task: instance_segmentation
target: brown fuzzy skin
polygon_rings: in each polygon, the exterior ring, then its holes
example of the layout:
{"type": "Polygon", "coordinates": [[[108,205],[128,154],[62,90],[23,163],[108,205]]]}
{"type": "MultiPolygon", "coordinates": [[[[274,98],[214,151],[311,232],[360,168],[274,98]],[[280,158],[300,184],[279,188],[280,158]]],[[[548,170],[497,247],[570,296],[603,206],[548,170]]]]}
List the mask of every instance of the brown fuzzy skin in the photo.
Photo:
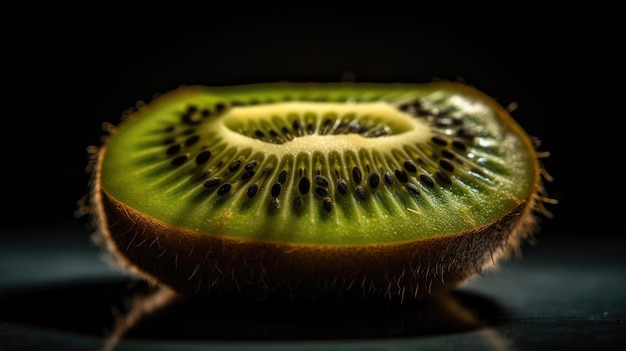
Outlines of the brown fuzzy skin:
{"type": "MultiPolygon", "coordinates": [[[[98,227],[96,237],[122,268],[156,284],[162,284],[184,294],[202,295],[253,300],[275,299],[287,301],[298,300],[311,301],[323,299],[339,300],[349,298],[402,302],[420,300],[438,292],[452,289],[519,248],[520,242],[535,230],[536,220],[534,213],[539,198],[533,194],[507,215],[492,224],[463,233],[428,239],[391,244],[340,246],[324,246],[280,243],[227,237],[172,226],[145,215],[125,205],[109,195],[101,186],[99,177],[100,157],[96,160],[91,193],[91,211],[98,227]]],[[[104,148],[98,154],[103,156],[104,148]]]]}

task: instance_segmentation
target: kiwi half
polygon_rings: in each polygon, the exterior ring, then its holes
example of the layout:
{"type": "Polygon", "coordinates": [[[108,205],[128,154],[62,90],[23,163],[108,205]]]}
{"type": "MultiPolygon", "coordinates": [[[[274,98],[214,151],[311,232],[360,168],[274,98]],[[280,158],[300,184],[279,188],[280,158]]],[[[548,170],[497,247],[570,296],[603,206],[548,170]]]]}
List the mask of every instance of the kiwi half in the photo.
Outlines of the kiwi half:
{"type": "Polygon", "coordinates": [[[547,199],[542,181],[547,178],[536,143],[494,99],[466,84],[444,81],[418,84],[330,83],[268,83],[218,87],[184,86],[157,97],[126,114],[118,126],[110,125],[102,145],[91,149],[90,211],[99,227],[95,235],[120,266],[141,277],[184,294],[243,297],[258,300],[271,298],[308,300],[349,297],[403,301],[416,300],[456,286],[519,248],[521,241],[537,230],[538,213],[549,214],[543,204],[547,199]]]}

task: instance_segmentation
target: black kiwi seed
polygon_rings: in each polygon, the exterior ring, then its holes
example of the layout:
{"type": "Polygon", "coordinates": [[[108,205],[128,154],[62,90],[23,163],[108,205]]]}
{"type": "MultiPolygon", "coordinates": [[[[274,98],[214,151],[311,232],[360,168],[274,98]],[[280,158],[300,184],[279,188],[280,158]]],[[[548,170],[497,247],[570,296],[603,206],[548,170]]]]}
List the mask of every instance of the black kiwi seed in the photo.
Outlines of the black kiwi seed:
{"type": "Polygon", "coordinates": [[[447,159],[452,160],[456,157],[454,153],[451,150],[447,149],[443,149],[442,152],[442,156],[447,159]]]}
{"type": "Polygon", "coordinates": [[[323,206],[326,211],[329,212],[332,210],[333,204],[332,200],[329,197],[325,197],[323,200],[323,206]]]}
{"type": "Polygon", "coordinates": [[[219,187],[217,193],[218,195],[223,196],[227,194],[231,189],[231,183],[227,182],[226,182],[219,187]]]}
{"type": "Polygon", "coordinates": [[[408,176],[404,170],[398,169],[397,168],[394,172],[396,177],[399,180],[404,183],[406,183],[408,180],[408,176]]]}
{"type": "Polygon", "coordinates": [[[356,184],[360,184],[360,183],[362,179],[362,175],[361,171],[358,167],[354,167],[352,170],[353,179],[356,184]]]}
{"type": "Polygon", "coordinates": [[[326,189],[329,185],[329,180],[325,177],[321,175],[317,174],[314,178],[315,183],[320,186],[322,187],[326,187],[326,189]]]}
{"type": "Polygon", "coordinates": [[[444,158],[439,160],[439,163],[442,168],[450,172],[453,172],[455,168],[454,164],[449,160],[444,158]]]}
{"type": "Polygon", "coordinates": [[[374,172],[370,174],[369,179],[369,185],[373,188],[379,187],[378,186],[380,182],[380,177],[378,173],[374,172]]]}
{"type": "Polygon", "coordinates": [[[242,158],[239,158],[235,160],[230,164],[229,169],[230,172],[234,172],[238,170],[241,165],[242,161],[242,158]]]}
{"type": "Polygon", "coordinates": [[[207,150],[204,150],[197,155],[195,160],[197,165],[201,165],[207,162],[208,162],[211,157],[211,152],[207,150]]]}
{"type": "Polygon", "coordinates": [[[448,141],[445,137],[437,135],[435,137],[434,135],[431,139],[434,143],[442,146],[446,146],[448,145],[448,141]]]}
{"type": "Polygon", "coordinates": [[[357,195],[360,199],[365,199],[366,195],[365,190],[360,186],[356,186],[355,191],[357,195]]]}
{"type": "Polygon", "coordinates": [[[454,139],[452,143],[452,146],[457,149],[461,151],[465,151],[467,150],[467,146],[466,145],[462,140],[458,139],[454,139]]]}
{"type": "Polygon", "coordinates": [[[271,189],[271,194],[273,197],[277,197],[279,196],[282,189],[282,184],[279,182],[275,182],[277,183],[274,183],[271,189]]]}
{"type": "Polygon", "coordinates": [[[390,173],[389,172],[385,172],[383,177],[386,184],[390,185],[394,184],[394,181],[390,173]]]}
{"type": "Polygon", "coordinates": [[[186,155],[180,155],[171,160],[171,164],[175,166],[179,166],[186,162],[188,158],[188,155],[184,154],[186,155]]]}
{"type": "Polygon", "coordinates": [[[219,103],[215,104],[215,109],[217,113],[221,113],[222,112],[227,108],[226,104],[222,102],[217,102],[219,103]]]}
{"type": "Polygon", "coordinates": [[[207,179],[204,183],[204,186],[208,188],[214,187],[220,184],[220,179],[218,178],[209,178],[211,179],[207,179]]]}
{"type": "Polygon", "coordinates": [[[285,126],[284,125],[281,129],[281,131],[288,140],[292,140],[293,139],[293,135],[290,133],[289,129],[285,126]]]}
{"type": "Polygon", "coordinates": [[[199,121],[197,118],[195,114],[197,111],[197,107],[195,106],[189,106],[187,110],[185,112],[181,117],[182,123],[185,124],[191,125],[199,123],[199,121]]]}
{"type": "Polygon", "coordinates": [[[255,182],[254,184],[250,185],[247,191],[247,194],[248,198],[251,198],[256,195],[256,194],[258,190],[258,186],[255,182]]]}
{"type": "Polygon", "coordinates": [[[192,135],[186,140],[185,141],[185,146],[190,146],[198,142],[200,138],[200,136],[198,135],[192,135]]]}
{"type": "Polygon", "coordinates": [[[279,173],[278,179],[277,181],[283,186],[287,179],[287,172],[288,171],[284,170],[279,173]]]}
{"type": "Polygon", "coordinates": [[[294,131],[298,131],[302,129],[302,125],[300,121],[298,120],[294,120],[292,124],[292,129],[293,127],[294,131]]]}
{"type": "Polygon", "coordinates": [[[422,107],[421,107],[416,110],[418,116],[423,116],[421,117],[428,116],[432,116],[433,114],[434,113],[430,110],[426,108],[422,107]]]}
{"type": "Polygon", "coordinates": [[[424,174],[420,174],[420,180],[426,185],[430,187],[434,187],[435,185],[435,183],[433,179],[428,175],[424,174]]]}
{"type": "Polygon", "coordinates": [[[180,151],[181,147],[179,144],[175,144],[168,147],[168,149],[166,151],[167,155],[173,155],[180,151]]]}
{"type": "Polygon", "coordinates": [[[403,165],[406,170],[412,173],[418,172],[417,171],[417,167],[413,161],[411,160],[406,160],[403,165]]]}
{"type": "Polygon", "coordinates": [[[259,163],[255,160],[250,160],[244,167],[244,169],[247,171],[253,170],[256,166],[259,163]]]}
{"type": "Polygon", "coordinates": [[[255,172],[254,170],[252,170],[244,172],[241,179],[243,180],[247,180],[252,178],[254,176],[255,172]]]}
{"type": "Polygon", "coordinates": [[[406,190],[410,193],[415,196],[419,196],[420,195],[420,191],[418,187],[414,184],[410,183],[407,183],[405,186],[406,190]]]}
{"type": "Polygon", "coordinates": [[[325,196],[328,195],[328,189],[325,187],[321,186],[317,186],[315,189],[315,193],[321,196],[325,196]]]}
{"type": "Polygon", "coordinates": [[[323,123],[322,128],[321,134],[327,134],[331,128],[333,123],[332,120],[328,119],[325,119],[323,123]]]}
{"type": "Polygon", "coordinates": [[[449,176],[445,173],[439,170],[435,172],[437,173],[436,174],[437,178],[444,183],[449,185],[452,184],[452,181],[449,176]]]}
{"type": "Polygon", "coordinates": [[[304,176],[300,178],[299,183],[299,190],[302,195],[303,195],[307,194],[310,189],[310,183],[309,179],[305,176],[304,176]]]}
{"type": "Polygon", "coordinates": [[[343,180],[339,180],[337,184],[337,188],[339,192],[340,193],[344,195],[346,194],[348,190],[348,186],[345,180],[341,179],[343,180]]]}
{"type": "Polygon", "coordinates": [[[199,108],[195,105],[188,105],[186,111],[186,115],[193,115],[198,109],[199,108]]]}

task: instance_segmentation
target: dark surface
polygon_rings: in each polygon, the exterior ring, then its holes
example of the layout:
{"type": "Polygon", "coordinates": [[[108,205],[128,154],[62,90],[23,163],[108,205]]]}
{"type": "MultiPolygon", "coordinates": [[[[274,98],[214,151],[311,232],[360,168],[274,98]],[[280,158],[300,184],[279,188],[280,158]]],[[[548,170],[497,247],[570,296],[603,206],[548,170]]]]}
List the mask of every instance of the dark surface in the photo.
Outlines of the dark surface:
{"type": "Polygon", "coordinates": [[[283,305],[276,303],[247,304],[224,301],[177,300],[164,306],[153,315],[141,315],[137,324],[127,330],[119,342],[109,341],[115,315],[124,316],[129,309],[131,298],[151,291],[146,285],[114,270],[99,255],[98,249],[90,242],[88,233],[80,231],[44,232],[5,233],[5,244],[0,249],[0,344],[2,351],[25,350],[106,350],[108,346],[116,350],[210,350],[439,350],[444,349],[485,350],[618,350],[626,345],[626,261],[621,253],[625,243],[614,239],[590,243],[575,240],[561,244],[548,239],[524,247],[522,257],[504,262],[496,270],[489,270],[449,293],[417,303],[400,306],[349,303],[324,305],[283,305]]]}

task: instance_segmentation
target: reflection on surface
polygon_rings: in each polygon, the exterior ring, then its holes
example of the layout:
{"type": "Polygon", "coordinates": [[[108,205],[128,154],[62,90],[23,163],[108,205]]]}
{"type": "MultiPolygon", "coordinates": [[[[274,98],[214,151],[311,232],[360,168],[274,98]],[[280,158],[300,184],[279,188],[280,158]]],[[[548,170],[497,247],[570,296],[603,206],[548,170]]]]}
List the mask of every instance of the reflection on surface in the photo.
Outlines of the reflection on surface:
{"type": "Polygon", "coordinates": [[[29,233],[5,234],[0,249],[0,350],[74,350],[193,351],[198,350],[259,351],[397,350],[531,350],[536,351],[571,350],[626,350],[626,262],[623,255],[626,245],[625,240],[542,241],[538,248],[524,251],[524,261],[512,261],[446,295],[400,308],[380,304],[292,305],[287,309],[272,303],[245,304],[225,301],[196,301],[177,298],[164,301],[152,315],[133,302],[133,295],[142,299],[153,290],[111,270],[98,259],[97,250],[85,244],[81,233],[66,240],[47,232],[34,236],[29,233]]]}
{"type": "Polygon", "coordinates": [[[306,303],[289,304],[274,302],[246,302],[231,300],[201,300],[177,295],[166,289],[157,289],[140,282],[117,281],[108,283],[67,285],[34,290],[18,291],[0,296],[0,304],[6,307],[3,313],[5,319],[11,322],[42,326],[63,331],[82,333],[109,338],[108,350],[121,339],[144,340],[290,340],[367,339],[393,337],[414,337],[470,331],[507,322],[507,313],[497,303],[483,296],[460,291],[453,291],[419,302],[397,306],[380,303],[357,301],[344,301],[340,303],[306,303]]]}

